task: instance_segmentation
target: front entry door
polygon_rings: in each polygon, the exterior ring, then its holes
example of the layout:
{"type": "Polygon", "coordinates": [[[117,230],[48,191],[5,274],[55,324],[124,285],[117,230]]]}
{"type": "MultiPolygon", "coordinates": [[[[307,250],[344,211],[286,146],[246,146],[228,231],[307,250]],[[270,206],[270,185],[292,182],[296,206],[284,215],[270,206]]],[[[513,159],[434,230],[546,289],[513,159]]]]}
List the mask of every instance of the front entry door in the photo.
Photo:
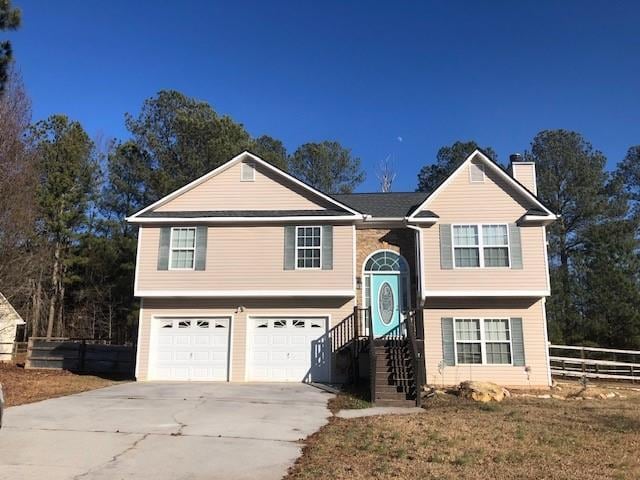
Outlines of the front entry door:
{"type": "Polygon", "coordinates": [[[400,335],[400,294],[401,290],[400,285],[400,275],[388,274],[372,274],[371,283],[371,306],[373,333],[375,337],[380,337],[386,335],[400,335]]]}

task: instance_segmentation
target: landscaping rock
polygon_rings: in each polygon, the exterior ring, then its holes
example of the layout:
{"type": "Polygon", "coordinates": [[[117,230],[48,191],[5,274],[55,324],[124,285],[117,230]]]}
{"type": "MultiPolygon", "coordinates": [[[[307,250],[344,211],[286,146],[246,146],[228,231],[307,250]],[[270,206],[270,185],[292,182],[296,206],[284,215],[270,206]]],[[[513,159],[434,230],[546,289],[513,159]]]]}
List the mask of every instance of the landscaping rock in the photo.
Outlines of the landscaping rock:
{"type": "Polygon", "coordinates": [[[506,389],[494,383],[487,382],[464,381],[458,387],[458,393],[461,397],[484,403],[492,401],[500,402],[505,398],[510,396],[510,392],[506,389]]]}

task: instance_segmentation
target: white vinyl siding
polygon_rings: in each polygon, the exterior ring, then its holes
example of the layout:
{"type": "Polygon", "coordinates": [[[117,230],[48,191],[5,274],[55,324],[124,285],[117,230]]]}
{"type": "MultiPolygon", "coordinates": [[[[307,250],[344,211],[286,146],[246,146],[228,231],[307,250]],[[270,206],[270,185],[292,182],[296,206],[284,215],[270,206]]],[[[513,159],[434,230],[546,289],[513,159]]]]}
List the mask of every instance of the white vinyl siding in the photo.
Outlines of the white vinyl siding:
{"type": "Polygon", "coordinates": [[[454,318],[454,338],[457,364],[512,364],[512,352],[510,328],[510,320],[506,318],[454,318]]]}
{"type": "Polygon", "coordinates": [[[321,262],[322,242],[322,230],[320,226],[298,226],[296,229],[296,269],[320,269],[322,264],[321,262]]]}
{"type": "Polygon", "coordinates": [[[509,267],[509,243],[508,226],[504,224],[473,224],[469,225],[452,225],[452,244],[455,268],[509,267]]]}
{"type": "Polygon", "coordinates": [[[171,243],[169,267],[173,270],[191,270],[194,268],[196,245],[196,227],[175,227],[171,229],[171,243]]]}

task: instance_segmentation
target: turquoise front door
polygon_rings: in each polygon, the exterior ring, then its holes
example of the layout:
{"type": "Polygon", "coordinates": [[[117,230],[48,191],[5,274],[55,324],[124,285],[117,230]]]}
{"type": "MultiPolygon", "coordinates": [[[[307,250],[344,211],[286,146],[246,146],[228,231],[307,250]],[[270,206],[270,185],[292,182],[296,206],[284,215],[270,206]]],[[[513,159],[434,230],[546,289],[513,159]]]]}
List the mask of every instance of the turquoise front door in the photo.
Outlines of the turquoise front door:
{"type": "Polygon", "coordinates": [[[401,319],[400,308],[400,294],[401,290],[400,285],[400,275],[388,274],[372,274],[371,279],[371,308],[373,333],[375,337],[380,337],[386,335],[400,335],[400,323],[401,319]]]}

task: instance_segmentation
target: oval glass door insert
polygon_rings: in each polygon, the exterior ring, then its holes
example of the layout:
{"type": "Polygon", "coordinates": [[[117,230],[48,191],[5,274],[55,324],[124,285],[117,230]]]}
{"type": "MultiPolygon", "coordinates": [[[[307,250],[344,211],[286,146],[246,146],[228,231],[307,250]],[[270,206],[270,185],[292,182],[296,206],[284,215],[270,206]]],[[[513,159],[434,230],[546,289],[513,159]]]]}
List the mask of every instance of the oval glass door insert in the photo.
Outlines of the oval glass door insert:
{"type": "Polygon", "coordinates": [[[380,286],[378,298],[378,303],[380,318],[383,324],[388,325],[390,324],[393,318],[394,309],[394,294],[389,282],[385,282],[380,286]]]}

